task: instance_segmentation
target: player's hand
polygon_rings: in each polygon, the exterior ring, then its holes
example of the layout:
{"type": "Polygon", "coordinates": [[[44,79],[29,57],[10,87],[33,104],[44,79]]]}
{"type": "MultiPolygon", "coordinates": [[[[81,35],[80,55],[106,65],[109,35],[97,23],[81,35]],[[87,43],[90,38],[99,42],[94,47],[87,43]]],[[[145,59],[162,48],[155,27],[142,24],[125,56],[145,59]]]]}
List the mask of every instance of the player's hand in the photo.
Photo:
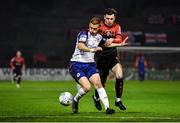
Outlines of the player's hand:
{"type": "Polygon", "coordinates": [[[112,38],[108,39],[107,39],[105,43],[105,46],[108,46],[113,43],[114,39],[112,38]]]}
{"type": "Polygon", "coordinates": [[[97,47],[95,48],[90,49],[90,52],[94,53],[97,52],[104,50],[100,47],[97,47]]]}
{"type": "Polygon", "coordinates": [[[128,37],[127,37],[120,43],[122,47],[123,46],[128,45],[128,43],[126,42],[128,39],[128,37]]]}
{"type": "Polygon", "coordinates": [[[95,48],[96,52],[98,52],[104,50],[100,47],[96,47],[98,48],[95,48]]]}

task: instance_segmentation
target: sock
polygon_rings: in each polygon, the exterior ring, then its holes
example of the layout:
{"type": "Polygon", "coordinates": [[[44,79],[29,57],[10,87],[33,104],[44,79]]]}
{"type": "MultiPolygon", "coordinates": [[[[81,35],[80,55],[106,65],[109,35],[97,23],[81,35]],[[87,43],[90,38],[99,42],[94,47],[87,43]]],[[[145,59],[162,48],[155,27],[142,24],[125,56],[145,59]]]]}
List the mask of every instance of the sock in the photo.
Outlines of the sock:
{"type": "MultiPolygon", "coordinates": [[[[96,100],[100,100],[99,97],[98,91],[96,90],[95,89],[94,97],[96,100]]],[[[103,87],[105,88],[105,82],[102,82],[103,87]]],[[[104,81],[106,81],[105,79],[104,81]]]]}
{"type": "Polygon", "coordinates": [[[75,97],[74,98],[74,99],[77,103],[81,97],[87,93],[82,89],[84,88],[80,88],[77,93],[75,97]]]}
{"type": "Polygon", "coordinates": [[[122,99],[116,97],[116,102],[118,102],[122,99]]]}
{"type": "Polygon", "coordinates": [[[20,84],[21,80],[21,77],[18,77],[17,84],[20,84]]]}
{"type": "Polygon", "coordinates": [[[76,84],[77,90],[77,91],[82,88],[80,84],[76,84]]]}
{"type": "Polygon", "coordinates": [[[18,77],[14,76],[13,77],[13,81],[14,81],[18,80],[16,78],[18,77]]]}
{"type": "Polygon", "coordinates": [[[101,88],[97,89],[97,91],[102,102],[104,104],[105,110],[108,108],[109,108],[109,101],[105,90],[102,86],[101,88]]]}
{"type": "Polygon", "coordinates": [[[95,95],[94,96],[96,100],[99,100],[99,95],[97,90],[95,90],[95,95]]]}
{"type": "Polygon", "coordinates": [[[123,90],[123,78],[119,79],[116,79],[115,90],[116,88],[116,98],[121,98],[123,90]]]}

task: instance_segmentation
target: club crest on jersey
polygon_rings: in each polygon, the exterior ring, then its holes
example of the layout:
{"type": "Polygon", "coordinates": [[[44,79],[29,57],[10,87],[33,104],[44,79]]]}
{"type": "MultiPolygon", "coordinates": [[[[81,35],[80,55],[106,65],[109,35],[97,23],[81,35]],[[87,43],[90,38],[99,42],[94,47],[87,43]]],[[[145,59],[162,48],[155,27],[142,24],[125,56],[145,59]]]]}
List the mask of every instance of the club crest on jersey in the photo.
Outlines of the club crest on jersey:
{"type": "Polygon", "coordinates": [[[102,34],[103,35],[108,36],[106,37],[111,37],[115,36],[116,33],[114,31],[110,30],[105,30],[107,31],[103,31],[102,34]]]}
{"type": "Polygon", "coordinates": [[[80,77],[80,73],[76,73],[78,74],[75,76],[80,77]]]}
{"type": "Polygon", "coordinates": [[[106,33],[107,36],[111,36],[111,31],[109,30],[107,30],[106,33]]]}

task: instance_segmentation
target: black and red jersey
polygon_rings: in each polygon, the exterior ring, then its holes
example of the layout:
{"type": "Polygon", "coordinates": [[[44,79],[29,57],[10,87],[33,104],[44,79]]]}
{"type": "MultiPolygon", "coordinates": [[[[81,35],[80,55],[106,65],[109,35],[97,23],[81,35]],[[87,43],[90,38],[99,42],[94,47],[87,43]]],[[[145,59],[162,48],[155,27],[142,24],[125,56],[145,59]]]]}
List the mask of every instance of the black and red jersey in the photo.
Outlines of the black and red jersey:
{"type": "Polygon", "coordinates": [[[114,46],[113,48],[111,47],[112,48],[105,47],[103,46],[107,39],[113,38],[114,39],[113,43],[120,43],[122,42],[122,38],[123,38],[121,35],[121,26],[119,24],[115,23],[111,26],[107,26],[104,22],[101,22],[101,25],[99,33],[102,35],[103,39],[102,38],[103,42],[102,40],[103,43],[100,43],[100,45],[103,49],[104,50],[95,54],[98,56],[106,56],[108,57],[112,55],[112,53],[114,57],[115,56],[117,55],[117,50],[114,46]]]}
{"type": "Polygon", "coordinates": [[[10,67],[13,68],[18,69],[22,69],[23,65],[25,68],[25,61],[23,57],[13,57],[10,62],[10,67]]]}
{"type": "Polygon", "coordinates": [[[101,22],[100,33],[103,37],[103,40],[106,40],[110,38],[114,38],[114,42],[112,43],[121,43],[122,42],[121,29],[120,25],[116,23],[115,22],[112,26],[108,26],[103,22],[101,22]]]}

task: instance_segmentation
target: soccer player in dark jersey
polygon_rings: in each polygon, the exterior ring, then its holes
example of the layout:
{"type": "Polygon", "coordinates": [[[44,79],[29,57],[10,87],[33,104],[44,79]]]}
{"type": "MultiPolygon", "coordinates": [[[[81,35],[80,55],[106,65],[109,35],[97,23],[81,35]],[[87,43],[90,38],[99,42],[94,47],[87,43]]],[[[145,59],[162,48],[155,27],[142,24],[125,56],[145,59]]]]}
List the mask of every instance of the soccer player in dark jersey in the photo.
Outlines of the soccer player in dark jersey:
{"type": "Polygon", "coordinates": [[[16,81],[17,84],[16,85],[18,89],[20,87],[22,72],[22,70],[25,70],[25,61],[23,57],[22,58],[22,54],[21,51],[17,51],[16,54],[16,56],[12,58],[10,62],[10,66],[12,70],[13,74],[13,81],[16,81]]]}
{"type": "MultiPolygon", "coordinates": [[[[95,57],[96,59],[97,68],[99,71],[101,79],[102,84],[105,88],[105,83],[107,79],[108,74],[110,69],[114,75],[116,79],[115,88],[116,93],[115,106],[119,107],[121,111],[122,110],[126,110],[126,106],[123,103],[121,97],[122,97],[123,89],[123,72],[122,67],[117,56],[117,51],[116,47],[110,47],[112,48],[106,47],[100,44],[100,46],[104,49],[100,52],[96,53],[95,57]]],[[[100,34],[102,35],[104,41],[109,45],[112,43],[119,43],[123,42],[127,37],[124,39],[122,35],[121,34],[121,28],[119,24],[115,23],[117,12],[116,10],[112,8],[109,8],[104,11],[104,20],[101,24],[100,30],[100,34]]],[[[95,95],[93,95],[93,99],[96,107],[99,111],[100,110],[102,109],[99,99],[99,96],[96,90],[95,91],[95,95]]]]}

